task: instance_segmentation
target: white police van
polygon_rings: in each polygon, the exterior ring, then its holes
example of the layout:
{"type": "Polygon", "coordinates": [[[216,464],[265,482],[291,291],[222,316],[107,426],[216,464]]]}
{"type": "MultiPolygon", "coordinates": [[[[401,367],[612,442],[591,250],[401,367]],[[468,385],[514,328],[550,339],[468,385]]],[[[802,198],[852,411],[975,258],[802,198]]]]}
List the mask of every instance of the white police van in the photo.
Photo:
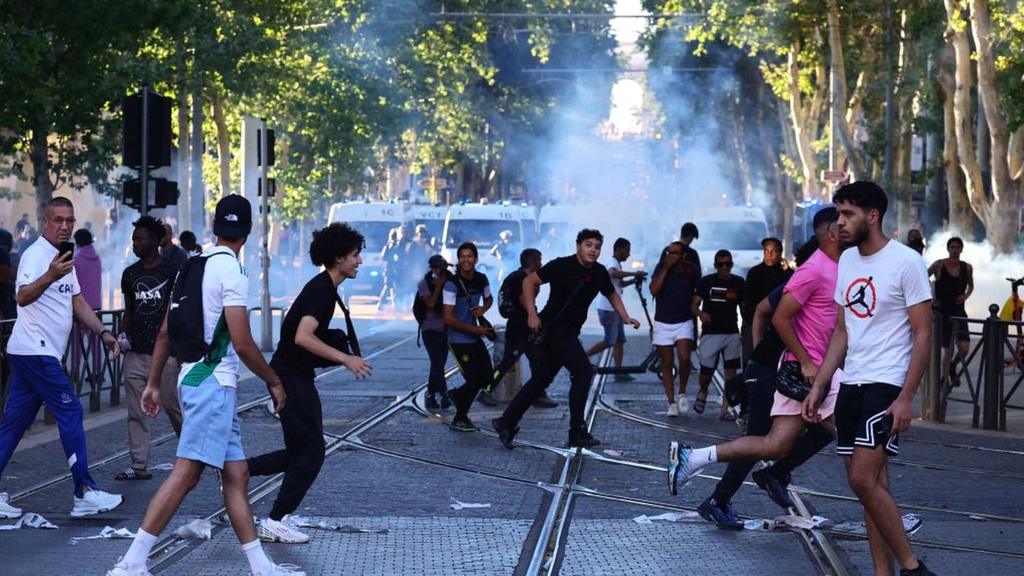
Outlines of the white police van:
{"type": "Polygon", "coordinates": [[[445,222],[448,211],[448,206],[443,205],[420,203],[412,203],[407,205],[405,216],[406,220],[411,226],[414,229],[420,225],[426,226],[430,237],[435,240],[436,244],[432,246],[438,252],[441,248],[440,243],[443,235],[445,222]]]}
{"type": "Polygon", "coordinates": [[[763,257],[762,240],[770,235],[764,213],[759,208],[744,206],[733,206],[729,207],[711,207],[700,210],[691,217],[698,228],[699,238],[693,242],[692,246],[699,254],[704,275],[714,272],[714,254],[722,248],[731,251],[734,263],[733,273],[743,277],[749,269],[762,261],[763,257]]]}
{"type": "Polygon", "coordinates": [[[379,202],[355,202],[341,202],[333,204],[329,210],[328,223],[345,222],[365,236],[365,246],[361,254],[363,261],[357,277],[345,283],[345,289],[351,293],[364,294],[378,294],[382,287],[383,277],[381,253],[388,240],[390,231],[402,225],[405,221],[405,206],[397,203],[379,202]]]}
{"type": "Polygon", "coordinates": [[[505,203],[489,203],[482,201],[478,203],[461,203],[450,206],[446,217],[442,241],[442,255],[452,264],[457,263],[457,247],[464,242],[471,242],[477,246],[479,256],[477,270],[487,275],[492,283],[497,282],[499,270],[502,264],[491,251],[498,242],[501,233],[507,231],[512,233],[512,250],[514,254],[505,258],[511,258],[505,262],[506,273],[518,268],[518,253],[522,250],[524,237],[521,207],[505,203]]]}

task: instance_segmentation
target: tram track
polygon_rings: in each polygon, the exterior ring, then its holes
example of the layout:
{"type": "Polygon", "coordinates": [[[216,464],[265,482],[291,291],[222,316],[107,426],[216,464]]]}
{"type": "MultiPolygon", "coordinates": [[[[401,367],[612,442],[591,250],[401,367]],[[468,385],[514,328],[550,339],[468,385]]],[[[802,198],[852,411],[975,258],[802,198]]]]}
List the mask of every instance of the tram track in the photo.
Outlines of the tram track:
{"type": "MultiPolygon", "coordinates": [[[[72,479],[72,475],[69,471],[41,481],[10,495],[9,501],[14,502],[27,498],[59,484],[72,479]]],[[[91,473],[130,456],[130,449],[122,449],[92,462],[87,470],[91,473]]],[[[273,397],[268,393],[236,406],[236,414],[241,414],[262,407],[273,397]]],[[[366,360],[372,360],[413,340],[416,336],[407,336],[374,351],[366,356],[366,360]]],[[[169,433],[151,439],[150,444],[151,449],[177,439],[177,434],[169,433]]],[[[324,371],[317,375],[315,380],[320,380],[345,368],[339,366],[324,371]]],[[[253,379],[258,379],[253,375],[253,379]]]]}

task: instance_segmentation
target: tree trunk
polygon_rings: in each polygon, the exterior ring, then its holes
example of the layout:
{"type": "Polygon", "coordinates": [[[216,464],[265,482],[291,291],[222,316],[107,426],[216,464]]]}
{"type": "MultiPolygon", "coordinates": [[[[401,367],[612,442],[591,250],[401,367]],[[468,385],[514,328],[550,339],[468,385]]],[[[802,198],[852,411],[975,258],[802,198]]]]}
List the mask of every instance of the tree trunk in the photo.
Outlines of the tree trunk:
{"type": "Polygon", "coordinates": [[[948,224],[954,234],[970,236],[973,229],[973,221],[970,204],[968,200],[964,175],[958,160],[958,145],[956,133],[956,119],[954,109],[954,96],[956,89],[956,81],[954,77],[954,55],[951,46],[947,45],[939,59],[939,70],[937,78],[940,89],[943,111],[943,136],[944,146],[942,156],[942,163],[945,176],[948,205],[948,224]]]}
{"type": "Polygon", "coordinates": [[[41,225],[43,213],[43,205],[52,199],[54,186],[50,176],[51,164],[49,154],[49,133],[47,128],[48,122],[44,121],[39,121],[33,130],[30,145],[30,160],[32,164],[32,182],[35,188],[37,207],[37,226],[41,225]]]}
{"type": "MultiPolygon", "coordinates": [[[[192,99],[192,123],[191,138],[189,199],[188,204],[190,208],[188,220],[182,226],[188,225],[193,232],[195,226],[205,225],[207,211],[205,209],[206,189],[203,171],[203,160],[205,149],[203,134],[203,89],[197,85],[194,89],[192,99]]],[[[199,233],[199,238],[206,231],[201,229],[199,233]]]]}
{"type": "Polygon", "coordinates": [[[895,97],[893,101],[897,104],[896,117],[899,124],[894,158],[895,164],[894,180],[899,209],[897,223],[905,237],[915,220],[912,202],[913,193],[911,160],[912,158],[914,113],[913,108],[914,87],[907,80],[907,76],[916,65],[916,54],[913,44],[908,41],[906,29],[907,11],[901,11],[899,27],[899,54],[895,97]]]}
{"type": "Polygon", "coordinates": [[[844,54],[840,32],[840,23],[839,12],[836,0],[828,0],[829,44],[834,77],[834,92],[831,99],[831,112],[834,116],[836,135],[844,148],[852,180],[863,179],[866,175],[862,151],[853,139],[847,122],[848,94],[844,54]]]}
{"type": "Polygon", "coordinates": [[[174,44],[177,57],[176,93],[175,97],[177,106],[177,181],[179,190],[178,213],[178,226],[182,230],[191,228],[190,177],[189,173],[191,153],[189,146],[189,104],[187,86],[186,51],[183,38],[179,37],[174,44]]]}
{"type": "Polygon", "coordinates": [[[230,137],[227,125],[225,111],[226,102],[224,97],[220,91],[215,89],[211,100],[217,138],[219,169],[219,184],[221,196],[232,194],[230,160],[231,160],[230,137]]]}
{"type": "Polygon", "coordinates": [[[799,70],[798,57],[800,50],[799,44],[795,44],[790,47],[788,54],[789,86],[789,107],[792,126],[803,179],[804,196],[810,198],[818,198],[820,191],[818,183],[818,164],[816,156],[811,146],[813,134],[808,134],[808,128],[812,123],[816,125],[817,119],[809,118],[809,112],[804,106],[799,84],[799,70]]]}

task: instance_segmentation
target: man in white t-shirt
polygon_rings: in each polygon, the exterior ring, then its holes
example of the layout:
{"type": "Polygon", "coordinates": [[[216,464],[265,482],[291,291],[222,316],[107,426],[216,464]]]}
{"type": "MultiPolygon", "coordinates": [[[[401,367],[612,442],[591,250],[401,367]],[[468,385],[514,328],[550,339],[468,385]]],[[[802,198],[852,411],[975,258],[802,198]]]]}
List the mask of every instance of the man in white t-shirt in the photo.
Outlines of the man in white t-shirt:
{"type": "MultiPolygon", "coordinates": [[[[55,197],[44,205],[42,235],[21,254],[15,286],[18,315],[6,350],[11,369],[10,389],[3,420],[0,424],[0,477],[25,431],[35,418],[44,402],[56,419],[61,441],[74,481],[74,506],[70,515],[74,517],[86,516],[108,511],[122,504],[122,496],[99,491],[89,472],[82,406],[61,364],[74,319],[101,338],[106,348],[115,356],[120,353],[116,338],[105,328],[81,293],[73,262],[73,245],[69,241],[75,225],[74,206],[67,198],[55,197]]],[[[0,518],[17,518],[22,511],[10,505],[6,492],[0,495],[0,518]]]]}
{"type": "MultiPolygon", "coordinates": [[[[589,348],[586,353],[589,357],[612,347],[614,365],[618,368],[622,366],[624,351],[625,335],[623,322],[613,307],[609,299],[599,294],[596,301],[596,306],[600,323],[604,330],[604,336],[602,340],[589,348]]],[[[642,271],[630,272],[622,270],[622,265],[631,256],[631,243],[626,239],[620,237],[614,242],[612,256],[602,263],[607,268],[613,286],[616,292],[621,298],[624,288],[642,281],[646,273],[642,271]]],[[[630,381],[634,378],[627,374],[616,374],[615,381],[630,381]]]]}
{"type": "Polygon", "coordinates": [[[836,402],[837,452],[844,457],[850,484],[863,506],[875,573],[891,575],[893,556],[899,564],[901,576],[933,575],[913,553],[896,504],[889,491],[887,457],[898,453],[898,434],[908,429],[912,420],[911,403],[924,372],[930,349],[931,327],[931,294],[925,263],[915,251],[883,234],[882,223],[888,202],[885,192],[874,183],[862,181],[842,186],[832,198],[840,214],[838,222],[840,241],[851,248],[841,255],[834,298],[839,315],[823,364],[814,379],[812,390],[804,402],[804,418],[813,422],[820,420],[819,407],[835,370],[844,363],[844,373],[836,402]]]}
{"type": "MultiPolygon", "coordinates": [[[[274,564],[265,553],[258,538],[248,498],[248,465],[242,447],[236,407],[236,391],[240,361],[268,385],[278,412],[283,408],[286,396],[280,379],[265,361],[251,334],[247,311],[248,279],[237,256],[252,229],[251,203],[240,195],[227,195],[219,201],[215,211],[214,232],[218,238],[216,246],[189,260],[176,279],[183,287],[190,286],[190,274],[202,273],[201,293],[205,345],[198,361],[184,361],[192,351],[184,343],[188,336],[176,335],[173,345],[182,362],[178,382],[178,390],[183,420],[174,469],[149,503],[142,523],[128,551],[106,576],[144,576],[148,574],[146,561],[161,532],[177,511],[184,498],[198,483],[205,466],[221,470],[223,496],[229,519],[255,576],[286,574],[304,576],[304,572],[274,564]]],[[[185,300],[199,295],[179,292],[176,288],[154,348],[148,381],[141,400],[143,412],[151,416],[158,414],[161,376],[172,346],[167,326],[175,308],[188,309],[185,300]]]]}

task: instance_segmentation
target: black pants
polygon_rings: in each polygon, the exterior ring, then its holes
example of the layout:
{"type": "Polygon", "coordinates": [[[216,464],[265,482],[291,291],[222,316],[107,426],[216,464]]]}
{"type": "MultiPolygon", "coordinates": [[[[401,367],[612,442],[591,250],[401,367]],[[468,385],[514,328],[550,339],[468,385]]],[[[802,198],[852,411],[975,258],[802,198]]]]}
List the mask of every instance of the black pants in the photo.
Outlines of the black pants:
{"type": "Polygon", "coordinates": [[[584,428],[584,412],[587,398],[593,377],[593,369],[576,333],[555,331],[548,335],[543,344],[539,346],[532,346],[528,353],[531,358],[531,377],[510,403],[503,414],[503,418],[509,426],[515,427],[535,399],[542,396],[561,368],[565,367],[569,372],[571,381],[569,397],[570,429],[584,428]]]}
{"type": "Polygon", "coordinates": [[[430,367],[427,391],[428,397],[446,393],[447,389],[445,377],[445,366],[448,356],[447,333],[443,331],[425,330],[421,332],[422,339],[430,360],[430,367]]]}
{"type": "MultiPolygon", "coordinates": [[[[776,367],[760,365],[752,361],[746,365],[743,377],[746,385],[749,410],[747,425],[747,436],[766,436],[770,430],[772,422],[771,411],[774,399],[776,375],[776,367]]],[[[769,468],[769,473],[784,482],[790,472],[808,460],[833,440],[832,435],[819,425],[809,426],[789,455],[769,468]]],[[[721,480],[717,484],[712,496],[719,505],[724,505],[735,495],[757,462],[752,460],[746,461],[730,462],[721,480]]]]}
{"type": "Polygon", "coordinates": [[[525,354],[529,360],[532,375],[534,371],[538,348],[528,344],[526,327],[510,320],[506,327],[504,348],[501,359],[495,367],[493,375],[493,383],[497,385],[513,367],[518,359],[525,354]]]}
{"type": "Polygon", "coordinates": [[[449,342],[449,346],[463,376],[464,380],[464,385],[448,394],[456,408],[456,418],[466,417],[472,404],[480,390],[490,382],[493,375],[492,363],[487,348],[481,340],[471,344],[466,344],[449,342]]]}
{"type": "Polygon", "coordinates": [[[248,459],[248,469],[251,476],[265,476],[284,472],[284,479],[269,516],[277,521],[296,510],[318,475],[325,458],[325,443],[323,437],[322,406],[314,382],[313,374],[303,375],[288,374],[275,368],[285,389],[287,401],[279,415],[284,435],[285,449],[265,454],[248,459]]]}

